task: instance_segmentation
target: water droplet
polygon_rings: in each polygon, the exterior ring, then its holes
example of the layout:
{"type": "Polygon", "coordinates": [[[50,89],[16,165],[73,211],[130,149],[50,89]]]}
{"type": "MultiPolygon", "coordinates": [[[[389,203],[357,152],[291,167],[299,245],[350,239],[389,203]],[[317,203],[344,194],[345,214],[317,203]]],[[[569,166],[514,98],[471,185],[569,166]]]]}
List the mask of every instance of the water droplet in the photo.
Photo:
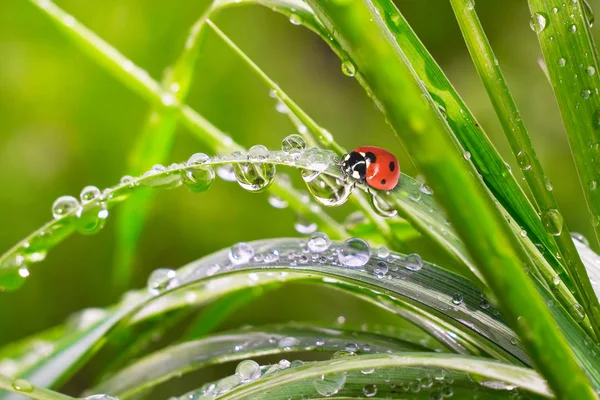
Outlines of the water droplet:
{"type": "Polygon", "coordinates": [[[591,6],[588,1],[583,1],[583,6],[584,14],[586,18],[590,28],[592,28],[594,23],[595,17],[593,10],[591,6]]]}
{"type": "Polygon", "coordinates": [[[298,339],[294,337],[284,337],[279,340],[278,345],[281,348],[288,351],[292,349],[293,347],[297,347],[300,343],[298,339]]]}
{"type": "Polygon", "coordinates": [[[545,186],[547,191],[553,191],[553,186],[551,180],[547,177],[545,177],[545,186]]]}
{"type": "Polygon", "coordinates": [[[463,300],[463,295],[459,293],[455,293],[452,298],[452,303],[456,305],[458,305],[462,304],[463,300]]]}
{"type": "Polygon", "coordinates": [[[267,263],[271,263],[279,261],[280,256],[279,255],[279,251],[276,249],[274,249],[264,254],[264,262],[267,263]]]}
{"type": "Polygon", "coordinates": [[[209,156],[203,153],[196,153],[189,158],[186,164],[186,169],[181,172],[181,176],[183,183],[190,191],[195,193],[207,190],[212,184],[215,178],[215,172],[211,165],[202,165],[211,159],[209,156]]]}
{"type": "Polygon", "coordinates": [[[99,199],[101,198],[101,191],[95,186],[87,186],[82,189],[82,190],[80,194],[81,203],[86,204],[99,199]]]}
{"type": "Polygon", "coordinates": [[[354,353],[358,351],[359,347],[358,344],[354,343],[350,342],[352,343],[347,343],[345,346],[345,350],[350,353],[354,353]]]}
{"type": "Polygon", "coordinates": [[[377,278],[382,279],[388,272],[388,266],[386,262],[382,261],[378,261],[374,267],[373,270],[374,273],[377,278]]]}
{"type": "Polygon", "coordinates": [[[589,242],[585,236],[579,233],[575,232],[571,232],[571,237],[584,245],[589,247],[589,242]]]}
{"type": "Polygon", "coordinates": [[[290,367],[291,365],[290,361],[289,361],[286,359],[281,359],[278,364],[280,370],[281,369],[286,369],[290,367]]]}
{"type": "MultiPolygon", "coordinates": [[[[255,162],[256,163],[238,163],[233,166],[235,176],[239,185],[246,190],[254,192],[261,192],[268,188],[274,180],[276,171],[275,165],[255,162]]],[[[251,157],[254,159],[265,157],[266,158],[262,149],[258,149],[251,157]]]]}
{"type": "Polygon", "coordinates": [[[240,242],[232,246],[230,250],[228,255],[231,262],[235,265],[239,265],[247,263],[253,258],[255,253],[253,247],[249,244],[244,242],[240,242]]]}
{"type": "Polygon", "coordinates": [[[471,158],[471,153],[467,151],[465,152],[464,152],[463,156],[465,159],[466,160],[470,160],[471,158]]]}
{"type": "Polygon", "coordinates": [[[346,202],[352,191],[353,185],[340,182],[335,178],[319,172],[309,171],[305,171],[302,175],[307,187],[315,200],[319,203],[326,206],[338,206],[343,204],[346,202]]]}
{"type": "Polygon", "coordinates": [[[390,252],[388,248],[384,246],[382,246],[377,249],[377,253],[376,253],[378,257],[383,259],[387,258],[390,254],[390,252]]]}
{"type": "Polygon", "coordinates": [[[302,21],[301,17],[295,14],[291,14],[289,19],[292,24],[297,26],[301,24],[302,22],[302,21]]]}
{"type": "Polygon", "coordinates": [[[371,251],[368,243],[361,239],[356,238],[352,238],[345,241],[338,254],[339,261],[346,267],[362,267],[368,262],[371,256],[371,251]]]}
{"type": "Polygon", "coordinates": [[[577,28],[575,24],[574,24],[570,26],[569,31],[573,33],[575,33],[577,30],[577,28]]]}
{"type": "Polygon", "coordinates": [[[282,144],[282,150],[285,154],[290,156],[294,158],[299,158],[305,151],[307,147],[306,142],[303,137],[297,134],[292,134],[283,139],[282,144]]]}
{"type": "Polygon", "coordinates": [[[396,216],[399,212],[395,209],[383,199],[383,197],[375,193],[371,193],[371,197],[370,197],[373,208],[377,213],[379,215],[386,218],[390,218],[396,216]]]}
{"type": "Polygon", "coordinates": [[[248,154],[248,159],[253,162],[262,162],[266,161],[269,155],[269,150],[263,145],[256,145],[251,147],[248,151],[247,156],[248,154]]]}
{"type": "Polygon", "coordinates": [[[575,303],[571,305],[573,309],[571,313],[572,316],[576,322],[580,322],[584,320],[586,315],[585,316],[585,311],[583,307],[579,303],[575,303]]]}
{"type": "Polygon", "coordinates": [[[588,89],[583,89],[580,93],[582,97],[586,100],[589,99],[590,95],[591,95],[591,91],[588,89]]]}
{"type": "Polygon", "coordinates": [[[84,398],[84,400],[119,400],[118,397],[106,394],[93,394],[95,395],[91,395],[84,398]]]}
{"type": "Polygon", "coordinates": [[[33,385],[28,381],[24,379],[17,379],[12,382],[12,387],[16,390],[20,392],[22,392],[29,393],[33,391],[33,385]]]}
{"type": "Polygon", "coordinates": [[[377,388],[375,384],[368,384],[364,386],[362,390],[364,395],[368,398],[373,397],[377,394],[377,388]]]}
{"type": "Polygon", "coordinates": [[[247,383],[255,380],[261,377],[261,370],[260,365],[256,362],[252,360],[244,360],[237,365],[235,374],[236,374],[242,383],[247,383]]]}
{"type": "Polygon", "coordinates": [[[314,253],[321,253],[330,248],[331,242],[329,238],[326,234],[321,232],[317,232],[310,237],[307,243],[307,246],[310,251],[314,253]]]}
{"type": "Polygon", "coordinates": [[[80,205],[78,201],[75,197],[71,196],[61,196],[53,203],[52,208],[52,213],[54,218],[58,219],[70,213],[80,209],[80,205]]]}
{"type": "Polygon", "coordinates": [[[470,11],[474,9],[475,7],[475,0],[466,0],[466,9],[470,11]]]}
{"type": "Polygon", "coordinates": [[[415,253],[414,253],[407,256],[405,262],[406,262],[405,267],[407,269],[413,271],[417,271],[421,269],[423,265],[422,259],[420,255],[415,253]]]}
{"type": "Polygon", "coordinates": [[[326,341],[322,338],[320,337],[316,339],[315,344],[316,346],[320,347],[324,346],[325,342],[326,341]]]}
{"type": "Polygon", "coordinates": [[[299,233],[304,235],[309,234],[316,232],[318,228],[317,224],[307,219],[303,216],[302,215],[298,215],[296,220],[294,224],[294,229],[299,233]]]}
{"type": "Polygon", "coordinates": [[[593,76],[594,75],[596,71],[594,67],[592,66],[588,66],[586,69],[586,73],[590,76],[593,76]]]}
{"type": "Polygon", "coordinates": [[[552,12],[556,14],[557,12],[558,14],[559,9],[557,7],[553,7],[552,10],[552,12]]]}
{"type": "Polygon", "coordinates": [[[150,275],[148,279],[147,286],[148,292],[153,295],[157,295],[167,288],[171,282],[176,276],[176,271],[170,269],[164,268],[160,268],[153,271],[150,275]]]}
{"type": "Polygon", "coordinates": [[[268,196],[268,201],[271,206],[278,209],[284,209],[288,207],[288,202],[273,194],[272,194],[268,196]]]}
{"type": "Polygon", "coordinates": [[[419,191],[427,195],[432,195],[434,192],[429,186],[423,183],[419,188],[419,191]]]}
{"type": "Polygon", "coordinates": [[[441,391],[441,393],[444,398],[448,398],[453,396],[454,392],[452,387],[450,386],[444,386],[441,391]]]}
{"type": "Polygon", "coordinates": [[[558,59],[557,63],[560,67],[564,67],[566,64],[566,59],[561,57],[561,58],[558,59]]]}
{"type": "Polygon", "coordinates": [[[523,171],[526,171],[531,169],[532,168],[531,164],[531,160],[528,154],[529,153],[527,153],[523,151],[519,151],[517,155],[517,160],[520,167],[523,171]]]}
{"type": "Polygon", "coordinates": [[[479,308],[485,309],[483,310],[489,309],[490,305],[489,301],[485,299],[482,299],[479,306],[481,307],[479,308]]]}
{"type": "Polygon", "coordinates": [[[542,221],[547,232],[554,236],[558,236],[561,234],[563,227],[563,218],[559,211],[555,209],[551,209],[546,211],[542,214],[542,221]]]}
{"type": "Polygon", "coordinates": [[[531,17],[530,22],[530,26],[533,31],[537,33],[541,32],[546,28],[547,24],[547,20],[545,16],[541,13],[534,13],[531,17]]]}
{"type": "Polygon", "coordinates": [[[527,237],[527,231],[522,229],[520,232],[519,232],[522,237],[527,237]]]}
{"type": "Polygon", "coordinates": [[[353,62],[349,60],[346,60],[342,62],[342,66],[341,67],[344,74],[350,77],[354,77],[356,73],[356,67],[353,63],[353,62]]]}
{"type": "Polygon", "coordinates": [[[332,396],[339,392],[344,386],[346,382],[346,373],[341,373],[339,374],[322,375],[314,380],[313,381],[313,386],[318,393],[323,396],[328,397],[332,396]]]}

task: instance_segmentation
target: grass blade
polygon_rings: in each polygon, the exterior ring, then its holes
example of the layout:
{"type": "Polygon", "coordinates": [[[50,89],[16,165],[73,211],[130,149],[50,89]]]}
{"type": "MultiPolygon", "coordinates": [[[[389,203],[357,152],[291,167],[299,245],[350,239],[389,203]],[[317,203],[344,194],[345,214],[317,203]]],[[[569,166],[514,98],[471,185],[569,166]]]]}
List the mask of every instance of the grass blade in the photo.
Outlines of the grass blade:
{"type": "MultiPolygon", "coordinates": [[[[551,394],[544,380],[532,370],[517,367],[507,364],[462,356],[426,353],[422,354],[401,354],[364,355],[311,363],[266,375],[249,383],[240,385],[219,397],[218,399],[263,398],[267,392],[271,396],[275,396],[278,388],[285,388],[300,382],[306,382],[314,392],[312,381],[324,375],[331,375],[347,373],[355,371],[360,373],[351,376],[364,384],[380,383],[383,387],[383,376],[379,377],[370,375],[365,377],[360,371],[365,370],[385,371],[394,378],[413,367],[426,368],[437,368],[481,376],[490,381],[504,382],[510,385],[514,385],[528,392],[551,398],[551,394]]],[[[280,398],[280,396],[268,398],[280,398]]]]}
{"type": "Polygon", "coordinates": [[[422,346],[358,332],[283,325],[274,327],[256,328],[238,331],[227,332],[197,340],[178,344],[164,348],[140,359],[120,371],[116,372],[91,391],[97,393],[110,393],[116,395],[121,399],[129,398],[174,377],[212,365],[275,354],[285,359],[286,353],[311,352],[332,352],[343,350],[348,343],[357,343],[368,344],[370,348],[369,352],[375,354],[391,351],[423,351],[422,346]],[[286,343],[286,338],[291,338],[296,340],[288,340],[290,346],[284,346],[279,343],[286,343]]]}
{"type": "Polygon", "coordinates": [[[37,400],[73,400],[74,398],[42,387],[32,386],[29,382],[22,380],[16,380],[0,374],[0,389],[11,392],[37,400]]]}
{"type": "Polygon", "coordinates": [[[427,94],[428,101],[423,101],[424,90],[406,57],[394,41],[378,10],[368,1],[358,1],[341,5],[310,0],[309,4],[331,30],[331,34],[342,38],[344,46],[367,88],[378,100],[387,119],[413,154],[418,165],[423,171],[449,213],[450,218],[496,296],[511,326],[517,330],[536,366],[546,377],[557,396],[564,397],[576,391],[583,398],[596,398],[587,378],[578,364],[529,278],[522,268],[520,246],[487,193],[469,173],[456,149],[433,107],[433,102],[427,94]],[[561,360],[560,367],[555,361],[561,360]]]}
{"type": "Polygon", "coordinates": [[[576,0],[568,2],[533,0],[528,0],[529,6],[532,14],[531,25],[537,34],[566,129],[574,160],[597,237],[600,238],[600,191],[596,188],[600,181],[600,158],[599,123],[600,98],[595,91],[600,85],[598,54],[581,1],[576,0]]]}
{"type": "Polygon", "coordinates": [[[471,0],[450,0],[451,4],[473,60],[486,89],[510,144],[544,221],[549,234],[553,235],[572,282],[572,289],[588,314],[597,339],[600,338],[600,305],[591,285],[586,269],[577,252],[566,223],[562,217],[554,194],[547,186],[547,179],[522,119],[479,20],[471,0]]]}

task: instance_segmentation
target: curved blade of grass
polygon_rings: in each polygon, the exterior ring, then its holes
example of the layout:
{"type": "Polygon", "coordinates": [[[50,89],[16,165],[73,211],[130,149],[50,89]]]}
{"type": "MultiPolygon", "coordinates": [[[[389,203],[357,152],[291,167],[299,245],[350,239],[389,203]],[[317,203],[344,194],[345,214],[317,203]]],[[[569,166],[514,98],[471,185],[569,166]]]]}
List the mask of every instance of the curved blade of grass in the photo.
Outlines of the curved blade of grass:
{"type": "Polygon", "coordinates": [[[439,117],[439,110],[432,108],[433,102],[420,83],[411,65],[393,39],[378,10],[368,1],[357,1],[344,5],[308,0],[319,18],[331,29],[331,33],[339,37],[367,88],[378,100],[390,124],[401,137],[435,190],[443,206],[449,210],[449,216],[497,298],[511,326],[518,332],[535,364],[546,377],[558,397],[565,396],[576,391],[583,398],[596,398],[589,381],[578,364],[533,284],[522,268],[521,257],[525,257],[520,246],[486,191],[464,166],[439,117]]]}
{"type": "MultiPolygon", "coordinates": [[[[224,250],[180,269],[175,287],[155,297],[140,292],[135,296],[130,296],[120,305],[108,311],[106,317],[93,326],[65,338],[64,342],[55,346],[55,352],[20,375],[38,386],[56,387],[78,369],[115,333],[132,323],[179,308],[191,306],[190,297],[200,304],[219,298],[224,294],[245,287],[301,279],[345,290],[374,304],[409,319],[436,338],[448,348],[458,352],[487,355],[513,362],[527,362],[527,358],[519,346],[512,343],[514,334],[498,320],[498,316],[492,307],[481,307],[482,294],[462,278],[426,263],[419,271],[411,271],[404,268],[406,262],[397,254],[393,254],[387,261],[390,270],[388,279],[378,279],[372,270],[381,259],[373,257],[363,269],[350,269],[332,265],[296,264],[291,254],[301,255],[303,241],[289,239],[252,243],[256,254],[269,254],[277,248],[280,258],[276,263],[259,262],[228,269],[228,250],[224,250]],[[214,263],[223,266],[217,274],[210,275],[209,270],[214,263]],[[462,302],[457,305],[451,301],[458,292],[462,297],[462,302]]],[[[334,245],[322,256],[333,257],[339,246],[334,245]]],[[[0,395],[2,399],[10,398],[0,395]]]]}
{"type": "MultiPolygon", "coordinates": [[[[149,76],[147,72],[136,66],[128,59],[111,46],[49,0],[29,0],[37,6],[84,51],[116,77],[153,104],[167,108],[183,121],[190,131],[209,148],[216,152],[224,151],[228,152],[244,150],[243,148],[188,106],[180,104],[173,96],[171,89],[166,90],[149,76]]],[[[288,186],[275,182],[269,189],[282,198],[288,200],[291,208],[315,222],[311,213],[305,213],[310,208],[297,200],[301,197],[288,186]]],[[[322,229],[330,228],[332,237],[343,238],[348,236],[347,232],[330,217],[321,210],[317,212],[320,216],[322,229]],[[328,223],[334,224],[328,227],[324,227],[328,223]]],[[[178,72],[173,75],[175,82],[183,82],[192,76],[187,75],[191,64],[189,60],[195,58],[195,52],[191,50],[183,56],[184,61],[175,68],[178,72]]],[[[200,44],[201,35],[196,38],[200,44]]],[[[315,211],[320,207],[316,206],[315,211]]]]}
{"type": "Polygon", "coordinates": [[[591,285],[586,269],[577,252],[566,223],[560,213],[558,204],[551,190],[547,188],[546,176],[516,105],[479,20],[471,0],[450,0],[451,4],[473,60],[490,98],[513,152],[520,166],[540,212],[557,245],[572,283],[571,288],[582,304],[591,321],[596,337],[600,338],[600,305],[591,285]]]}
{"type": "MultiPolygon", "coordinates": [[[[347,332],[329,329],[322,329],[309,327],[284,326],[228,332],[207,337],[202,339],[169,346],[140,359],[122,370],[116,372],[90,391],[97,393],[110,393],[122,399],[129,398],[174,377],[211,365],[270,355],[279,355],[284,358],[287,353],[310,352],[333,352],[343,350],[348,343],[368,344],[370,348],[367,353],[384,353],[390,351],[424,351],[422,346],[358,332],[347,332]],[[290,346],[284,346],[279,343],[286,343],[290,346]]],[[[362,350],[358,354],[366,354],[362,350]]]]}
{"type": "MultiPolygon", "coordinates": [[[[318,379],[324,375],[328,376],[347,373],[346,383],[358,383],[359,390],[368,384],[379,384],[382,388],[391,389],[384,380],[389,376],[390,381],[401,380],[405,371],[414,368],[426,368],[447,370],[475,375],[489,381],[503,382],[508,385],[513,385],[532,394],[536,394],[546,397],[553,397],[545,381],[532,370],[518,367],[494,361],[450,354],[415,353],[403,354],[390,354],[365,355],[335,359],[327,361],[312,362],[289,369],[278,370],[245,384],[238,383],[235,387],[217,398],[222,399],[258,399],[265,398],[276,399],[281,398],[287,387],[303,382],[314,394],[313,380],[318,379]],[[377,374],[365,375],[359,371],[374,369],[377,374]]],[[[340,394],[351,388],[345,385],[340,394]]],[[[294,392],[300,391],[296,385],[294,392]]],[[[461,380],[466,380],[464,374],[461,380]]],[[[511,395],[508,391],[505,395],[511,395]]],[[[406,394],[401,393],[402,398],[406,394]]],[[[469,379],[471,383],[476,383],[469,379]]]]}
{"type": "Polygon", "coordinates": [[[583,190],[597,238],[600,238],[600,191],[596,188],[600,181],[600,97],[595,91],[600,85],[598,54],[581,1],[576,0],[567,2],[534,0],[529,0],[528,4],[532,13],[532,25],[538,33],[538,37],[564,123],[579,177],[583,190]]]}
{"type": "Polygon", "coordinates": [[[4,390],[37,400],[72,400],[75,398],[45,388],[31,385],[27,386],[27,382],[15,382],[15,379],[0,374],[0,389],[4,390]],[[25,390],[19,390],[14,386],[27,388],[25,390]]]}

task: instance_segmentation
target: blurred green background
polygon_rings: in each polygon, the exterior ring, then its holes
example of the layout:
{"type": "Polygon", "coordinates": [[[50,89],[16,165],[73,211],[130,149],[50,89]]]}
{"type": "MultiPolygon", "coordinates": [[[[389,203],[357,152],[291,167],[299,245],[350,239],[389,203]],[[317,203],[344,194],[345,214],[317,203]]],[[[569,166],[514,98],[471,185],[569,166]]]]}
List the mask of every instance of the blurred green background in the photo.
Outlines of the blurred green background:
{"type": "MultiPolygon", "coordinates": [[[[76,195],[86,184],[107,187],[116,184],[127,171],[129,153],[146,120],[150,106],[83,54],[27,0],[0,1],[0,189],[0,249],[4,251],[51,218],[50,205],[60,194],[76,195]]],[[[245,7],[224,12],[215,22],[316,120],[332,132],[340,144],[348,148],[366,144],[385,146],[399,155],[404,172],[417,174],[380,114],[356,81],[341,74],[340,62],[321,39],[304,28],[292,25],[282,16],[260,7],[245,7]]],[[[217,180],[210,191],[196,196],[183,189],[157,193],[139,251],[133,288],[143,286],[150,271],[159,267],[175,267],[237,242],[271,237],[296,236],[293,211],[270,208],[266,194],[250,194],[232,183],[217,180]]],[[[592,238],[591,228],[559,114],[550,87],[537,63],[540,53],[535,34],[529,29],[529,13],[525,0],[478,1],[477,8],[546,169],[571,230],[592,238]]],[[[114,215],[120,211],[115,208],[103,232],[91,237],[75,235],[50,253],[44,263],[34,266],[24,288],[14,293],[0,294],[0,345],[62,322],[69,314],[82,308],[108,305],[119,299],[109,282],[114,246],[114,215]]],[[[294,131],[286,117],[276,112],[267,87],[211,32],[198,66],[188,103],[245,147],[258,143],[278,149],[281,139],[294,131]]],[[[208,1],[106,0],[100,2],[61,0],[56,2],[157,79],[178,56],[190,27],[208,5],[208,1]]],[[[510,153],[494,113],[468,55],[447,0],[397,0],[397,4],[457,88],[516,173],[520,171],[510,153]]],[[[301,298],[318,303],[322,297],[312,295],[308,289],[276,294],[295,300],[287,303],[285,311],[264,300],[238,321],[316,318],[301,298]]],[[[179,129],[169,163],[186,160],[193,152],[206,151],[183,127],[179,129]]],[[[330,302],[320,317],[334,319],[335,315],[352,313],[342,301],[330,302]]],[[[591,6],[600,9],[600,0],[591,0],[591,6]]]]}

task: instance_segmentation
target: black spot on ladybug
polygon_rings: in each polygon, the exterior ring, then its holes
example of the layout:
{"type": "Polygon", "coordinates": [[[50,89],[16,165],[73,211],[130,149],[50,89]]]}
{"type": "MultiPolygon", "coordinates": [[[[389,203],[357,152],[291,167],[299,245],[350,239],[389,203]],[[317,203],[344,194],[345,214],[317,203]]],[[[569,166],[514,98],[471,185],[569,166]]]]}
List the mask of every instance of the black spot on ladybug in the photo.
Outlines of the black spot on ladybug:
{"type": "Polygon", "coordinates": [[[390,162],[389,167],[390,171],[392,171],[392,173],[395,169],[395,164],[392,160],[392,162],[390,162]]]}
{"type": "Polygon", "coordinates": [[[376,162],[376,158],[375,154],[371,152],[367,152],[365,155],[365,158],[369,160],[371,163],[375,163],[376,162]]]}
{"type": "Polygon", "coordinates": [[[381,182],[382,185],[385,185],[386,184],[386,180],[384,179],[382,179],[381,182]]]}

